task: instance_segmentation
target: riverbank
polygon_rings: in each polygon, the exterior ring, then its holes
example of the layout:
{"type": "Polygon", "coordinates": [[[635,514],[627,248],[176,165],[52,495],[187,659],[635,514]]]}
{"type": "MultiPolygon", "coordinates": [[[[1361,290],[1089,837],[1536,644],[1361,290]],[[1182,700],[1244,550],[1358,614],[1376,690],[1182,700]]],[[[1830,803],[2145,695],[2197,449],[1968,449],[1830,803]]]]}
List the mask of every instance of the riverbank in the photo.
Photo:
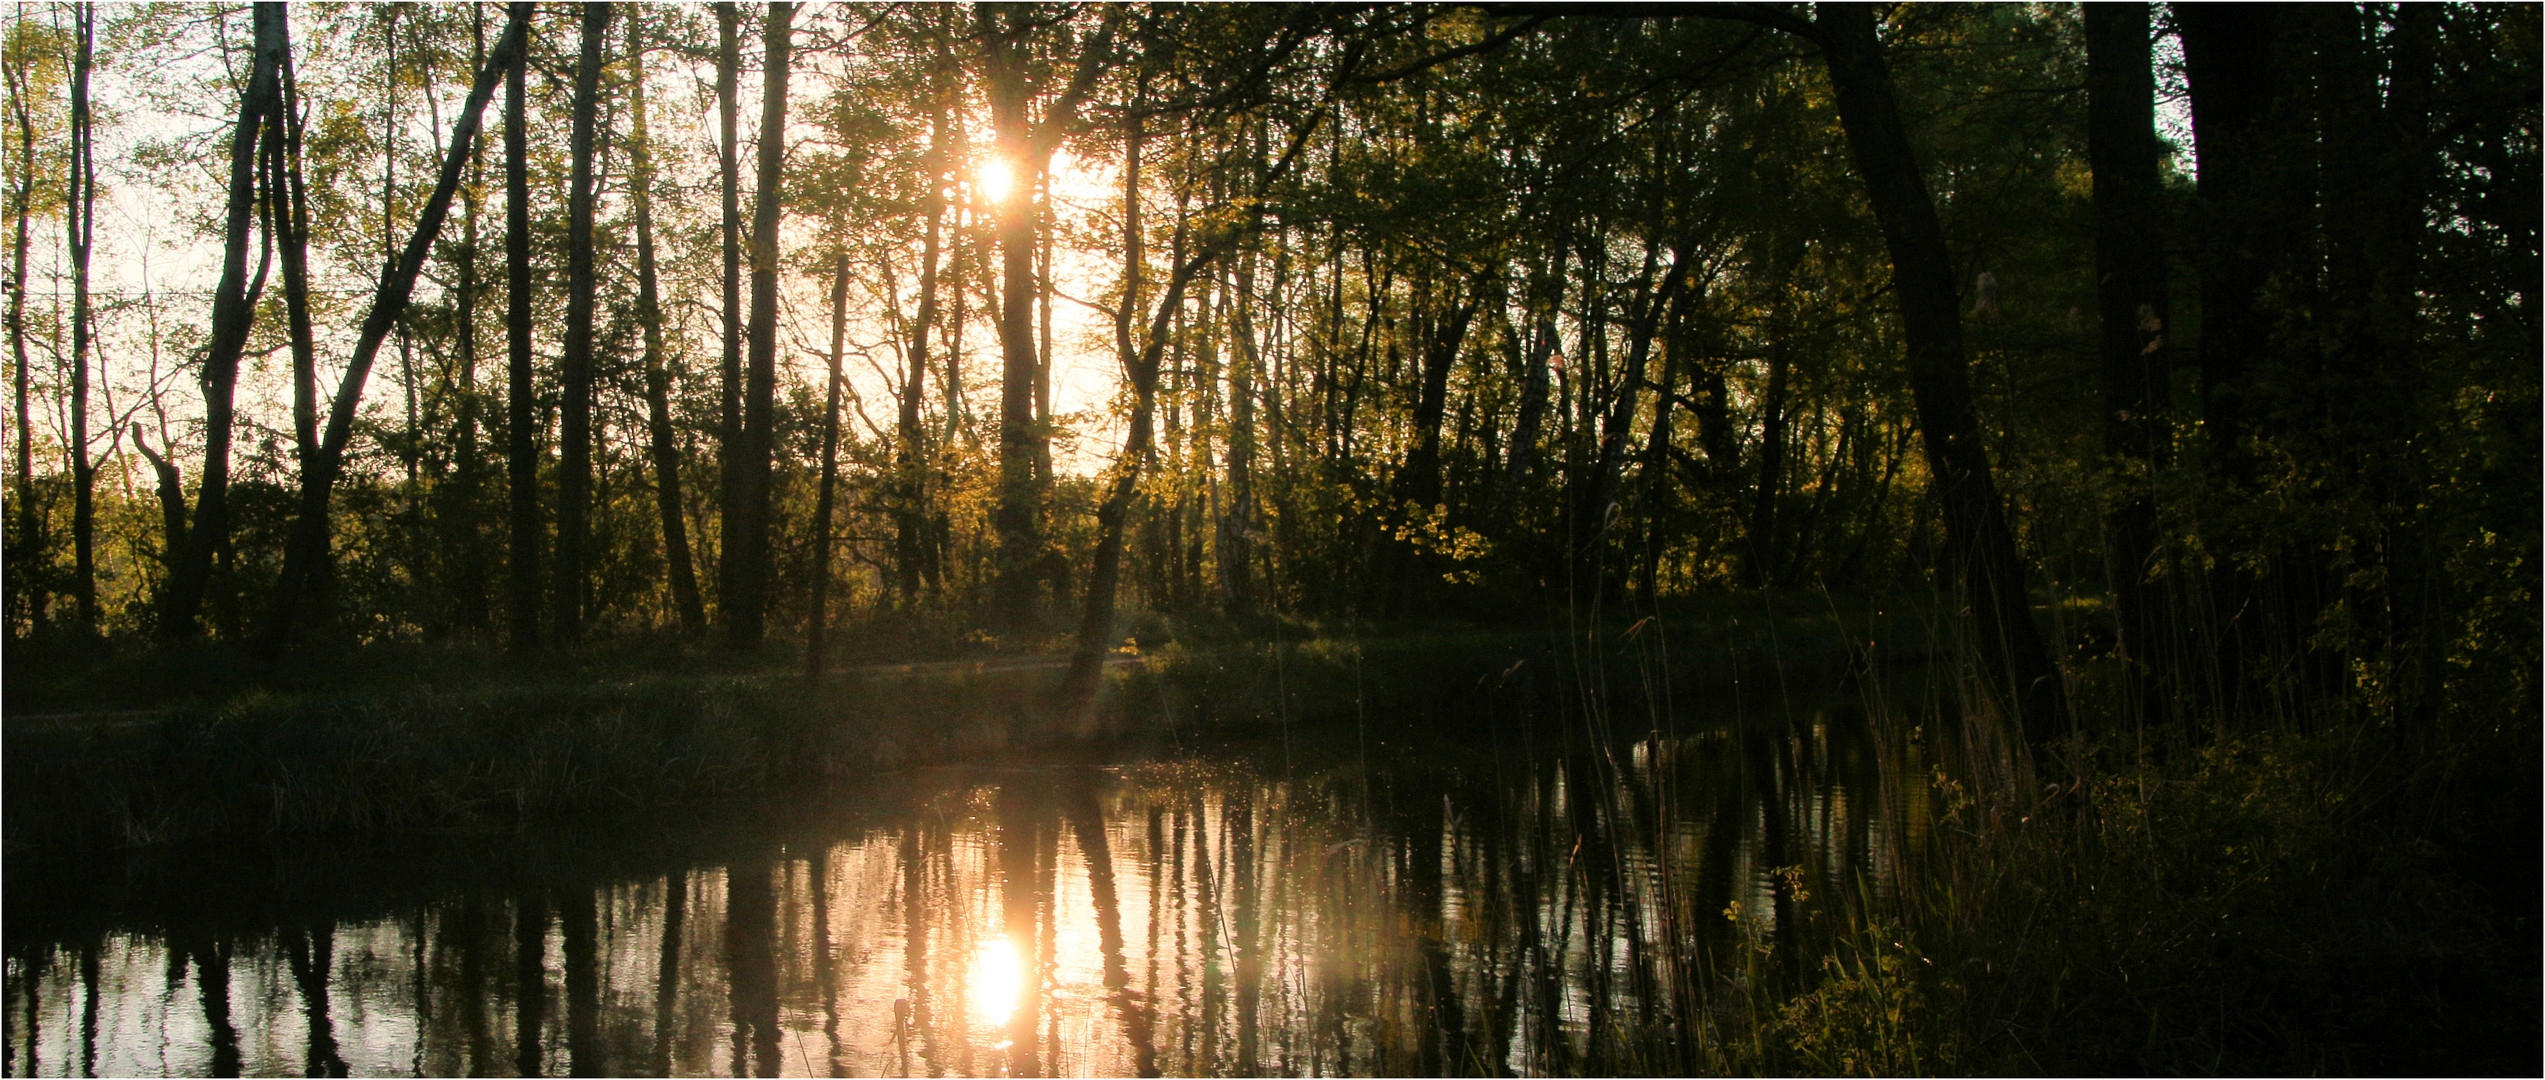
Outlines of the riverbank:
{"type": "Polygon", "coordinates": [[[1523,629],[1453,625],[1152,623],[1109,659],[1092,711],[1057,700],[1065,656],[1025,651],[851,666],[812,684],[797,670],[654,645],[528,661],[455,647],[376,649],[302,658],[255,678],[216,652],[93,657],[87,678],[107,681],[91,709],[63,709],[80,696],[63,670],[13,682],[6,734],[6,841],[10,852],[88,850],[297,834],[512,827],[528,821],[819,786],[911,766],[1093,742],[1140,750],[1206,731],[1233,733],[1344,718],[1387,725],[1450,723],[1486,713],[1559,722],[1590,716],[1627,732],[1667,724],[1673,694],[1695,701],[1751,683],[1754,695],[1833,683],[1869,657],[1914,653],[1917,629],[1908,615],[1845,615],[1800,597],[1788,604],[1636,622],[1523,629]]]}

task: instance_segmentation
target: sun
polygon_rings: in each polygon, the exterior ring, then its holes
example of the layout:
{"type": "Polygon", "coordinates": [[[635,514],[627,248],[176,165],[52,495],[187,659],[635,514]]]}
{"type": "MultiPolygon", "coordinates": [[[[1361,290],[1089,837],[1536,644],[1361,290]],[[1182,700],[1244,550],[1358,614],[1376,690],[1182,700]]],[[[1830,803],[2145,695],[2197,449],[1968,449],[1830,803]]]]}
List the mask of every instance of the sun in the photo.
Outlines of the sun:
{"type": "Polygon", "coordinates": [[[1005,159],[993,157],[983,162],[978,171],[978,183],[983,193],[993,203],[1004,203],[1014,185],[1014,174],[1011,166],[1005,159]]]}

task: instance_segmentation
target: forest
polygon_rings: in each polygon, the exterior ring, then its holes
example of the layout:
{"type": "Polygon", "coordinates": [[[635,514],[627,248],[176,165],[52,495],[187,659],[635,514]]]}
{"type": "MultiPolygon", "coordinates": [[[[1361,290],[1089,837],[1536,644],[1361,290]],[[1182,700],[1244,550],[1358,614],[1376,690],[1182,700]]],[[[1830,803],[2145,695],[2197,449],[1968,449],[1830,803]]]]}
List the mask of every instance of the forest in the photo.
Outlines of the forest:
{"type": "MultiPolygon", "coordinates": [[[[12,719],[203,701],[195,681],[256,701],[397,655],[461,683],[477,672],[712,672],[775,680],[950,659],[1047,658],[1061,674],[1033,694],[1073,702],[1160,647],[1488,631],[1620,645],[1646,630],[1767,625],[1725,650],[1810,649],[1781,613],[1829,619],[1852,679],[1906,653],[1994,732],[1963,737],[1972,821],[2070,791],[2085,836],[2121,775],[2329,794],[2308,829],[2384,822],[2434,851],[2431,873],[2535,914],[2540,647],[2540,21],[2536,4],[840,4],[17,4],[5,30],[6,639],[12,719]]],[[[1675,1065],[1815,1071],[2041,1067],[2009,1056],[1817,1058],[1808,1025],[1832,984],[1793,966],[1784,1055],[1675,1065]]],[[[2229,1057],[2224,1068],[2376,1068],[2374,1057],[2229,1057]]],[[[2534,1001],[2534,922],[2512,950],[2534,1001]]],[[[2072,1066],[2144,1071],[2160,1059],[2076,1057],[2072,1066]]],[[[1770,883],[1782,926],[1809,887],[1770,883]]]]}

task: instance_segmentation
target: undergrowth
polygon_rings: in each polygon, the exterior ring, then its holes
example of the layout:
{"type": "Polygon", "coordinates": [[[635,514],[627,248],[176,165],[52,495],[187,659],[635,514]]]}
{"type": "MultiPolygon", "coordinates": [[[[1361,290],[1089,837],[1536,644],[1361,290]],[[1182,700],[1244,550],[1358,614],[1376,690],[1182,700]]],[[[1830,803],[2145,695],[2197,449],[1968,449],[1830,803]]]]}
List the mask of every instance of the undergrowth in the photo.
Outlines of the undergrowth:
{"type": "MultiPolygon", "coordinates": [[[[2536,897],[2456,872],[2461,857],[2428,830],[2433,800],[2513,814],[2536,798],[2535,778],[2482,791],[2419,791],[2415,777],[2344,732],[2257,734],[2158,758],[2084,746],[2072,780],[2026,795],[1971,796],[1949,781],[1924,792],[1941,826],[1910,854],[1911,871],[1895,894],[1795,898],[1810,933],[1787,935],[1770,947],[1815,951],[1805,974],[1782,978],[1767,964],[1734,1007],[1717,1009],[1711,1066],[1723,1072],[1825,1075],[2533,1072],[2538,1061],[2536,897]]],[[[2534,762],[2536,749],[2507,738],[2457,754],[2534,762]]],[[[2487,853],[2489,858],[2534,866],[2533,833],[2526,847],[2487,853]]]]}

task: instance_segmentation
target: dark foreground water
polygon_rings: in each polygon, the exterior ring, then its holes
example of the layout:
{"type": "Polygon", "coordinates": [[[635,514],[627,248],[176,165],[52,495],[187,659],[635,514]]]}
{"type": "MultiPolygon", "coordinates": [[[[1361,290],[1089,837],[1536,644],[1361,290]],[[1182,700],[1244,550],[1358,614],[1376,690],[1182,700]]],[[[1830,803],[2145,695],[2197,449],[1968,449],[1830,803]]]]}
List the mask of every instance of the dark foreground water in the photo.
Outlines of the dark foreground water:
{"type": "Polygon", "coordinates": [[[1673,1072],[1698,1063],[1694,1032],[1767,954],[1792,891],[1879,889],[1923,826],[1924,799],[1885,797],[1927,780],[1917,748],[1842,708],[1663,733],[1601,749],[1585,735],[1545,726],[1409,739],[1334,728],[1139,762],[934,769],[880,778],[821,802],[767,810],[726,807],[657,822],[366,845],[285,843],[9,868],[5,1062],[10,1075],[743,1074],[819,1075],[1673,1072]]]}

